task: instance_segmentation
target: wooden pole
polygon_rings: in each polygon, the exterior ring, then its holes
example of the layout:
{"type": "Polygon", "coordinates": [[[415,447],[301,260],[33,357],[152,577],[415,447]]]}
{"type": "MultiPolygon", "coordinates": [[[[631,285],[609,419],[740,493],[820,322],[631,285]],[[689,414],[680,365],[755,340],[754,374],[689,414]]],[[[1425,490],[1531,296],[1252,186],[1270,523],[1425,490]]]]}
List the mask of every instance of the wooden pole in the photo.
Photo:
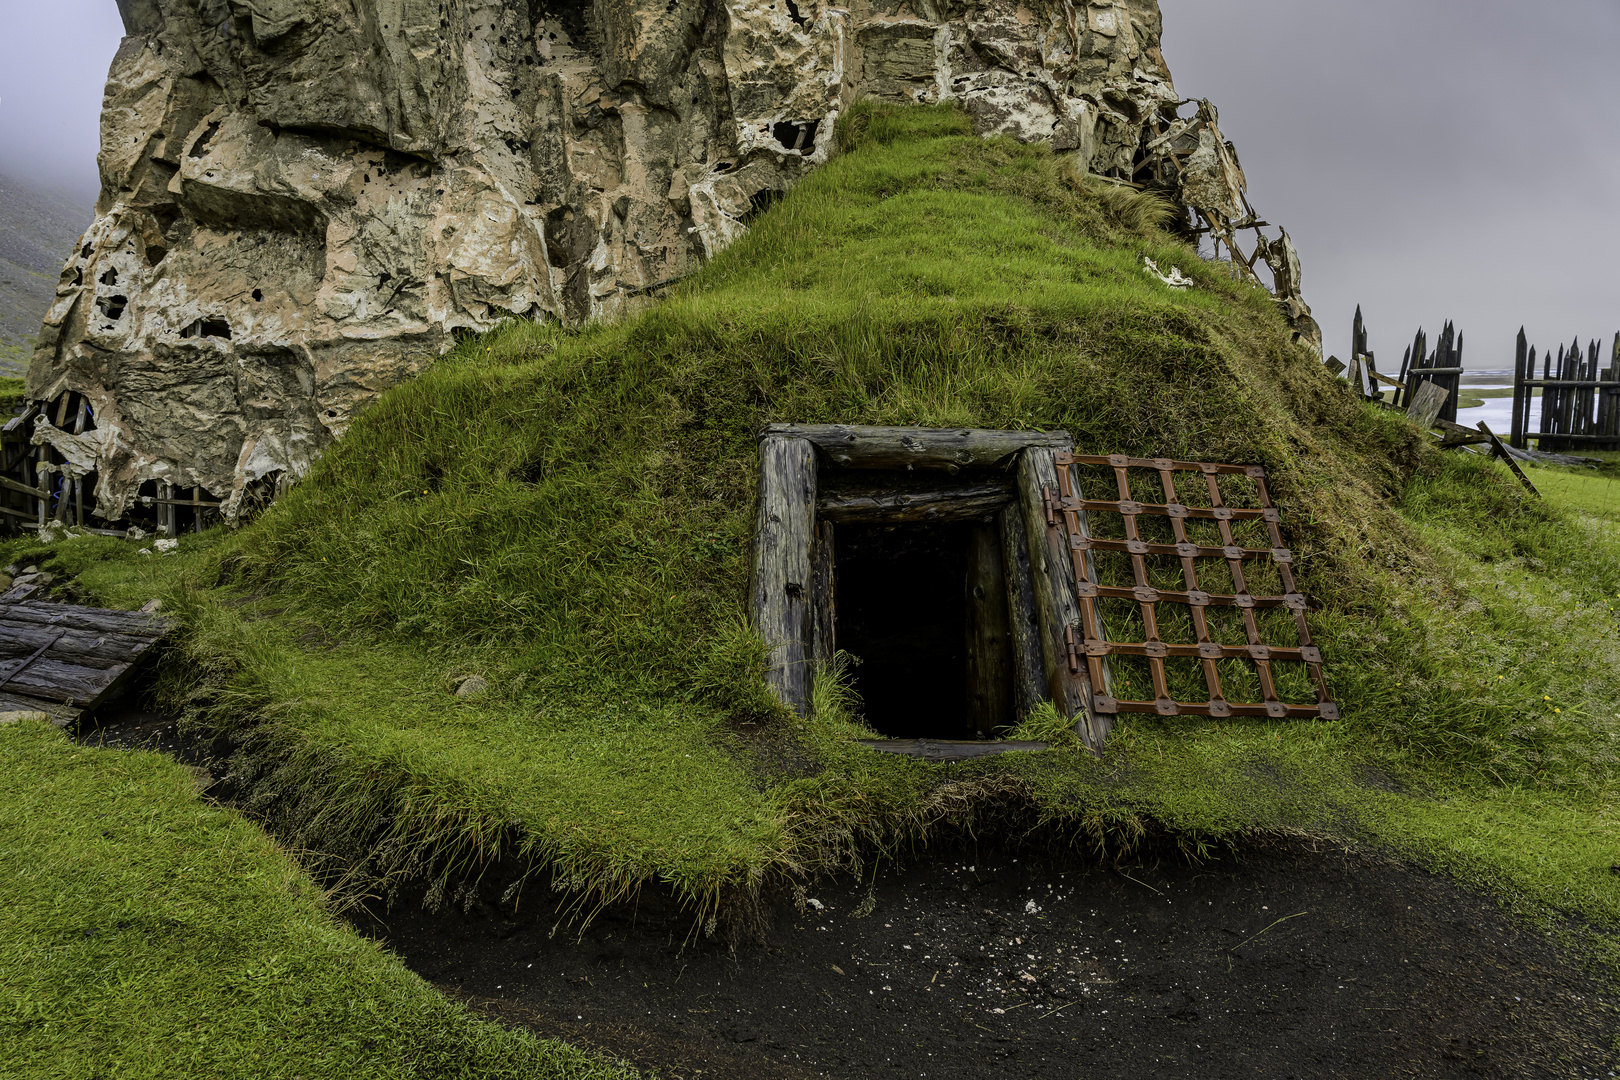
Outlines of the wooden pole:
{"type": "Polygon", "coordinates": [[[1525,420],[1528,403],[1528,389],[1525,385],[1528,353],[1528,345],[1525,331],[1522,326],[1517,338],[1514,374],[1514,389],[1510,438],[1511,445],[1522,450],[1526,447],[1525,433],[1525,420]]]}
{"type": "Polygon", "coordinates": [[[836,595],[835,528],[833,521],[821,520],[816,523],[812,561],[813,565],[812,616],[812,655],[815,662],[823,666],[830,664],[836,653],[836,595]]]}
{"type": "Polygon", "coordinates": [[[1012,647],[1012,680],[1015,721],[1020,721],[1047,697],[1040,624],[1035,597],[1028,542],[1028,535],[1021,507],[1006,508],[998,515],[1009,610],[1009,635],[1012,647]]]}
{"type": "Polygon", "coordinates": [[[1010,619],[1000,532],[993,524],[981,522],[971,528],[968,568],[964,584],[966,607],[966,696],[969,733],[982,732],[992,735],[1014,724],[1010,619]]]}
{"type": "Polygon", "coordinates": [[[1042,633],[1043,669],[1050,698],[1064,716],[1075,719],[1078,734],[1091,750],[1101,754],[1111,723],[1110,717],[1091,710],[1091,684],[1083,662],[1072,665],[1069,653],[1069,640],[1082,634],[1080,612],[1070,548],[1060,515],[1050,504],[1061,498],[1054,451],[1034,446],[1023,453],[1018,470],[1020,497],[1027,529],[1036,602],[1042,633]]]}
{"type": "Polygon", "coordinates": [[[802,716],[809,713],[812,681],[811,658],[814,634],[811,595],[813,586],[812,559],[817,473],[815,446],[807,439],[773,435],[762,438],[753,566],[750,589],[750,605],[755,627],[770,650],[766,680],[781,701],[802,716]]]}

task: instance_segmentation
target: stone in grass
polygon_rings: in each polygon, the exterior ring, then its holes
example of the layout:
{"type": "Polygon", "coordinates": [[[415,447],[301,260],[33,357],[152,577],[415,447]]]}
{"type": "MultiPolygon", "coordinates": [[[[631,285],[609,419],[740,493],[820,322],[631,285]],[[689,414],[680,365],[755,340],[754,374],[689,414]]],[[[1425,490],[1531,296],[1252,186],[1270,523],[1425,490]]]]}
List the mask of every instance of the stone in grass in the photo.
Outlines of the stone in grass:
{"type": "Polygon", "coordinates": [[[489,682],[480,675],[471,675],[460,680],[455,693],[458,698],[471,698],[483,695],[489,690],[489,682]]]}

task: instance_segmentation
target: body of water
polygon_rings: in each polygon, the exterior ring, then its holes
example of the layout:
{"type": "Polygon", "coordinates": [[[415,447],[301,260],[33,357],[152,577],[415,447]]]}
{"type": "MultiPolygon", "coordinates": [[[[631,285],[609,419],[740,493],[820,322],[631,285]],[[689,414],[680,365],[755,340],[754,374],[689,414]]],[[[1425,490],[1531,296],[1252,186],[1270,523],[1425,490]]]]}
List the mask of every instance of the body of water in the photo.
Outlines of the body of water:
{"type": "MultiPolygon", "coordinates": [[[[1511,433],[1513,372],[1509,370],[1470,370],[1462,375],[1462,397],[1470,397],[1470,391],[1487,390],[1507,390],[1510,396],[1486,398],[1482,406],[1458,410],[1457,422],[1473,429],[1481,420],[1505,440],[1511,433]]],[[[1530,414],[1526,424],[1527,430],[1535,430],[1539,427],[1541,398],[1535,397],[1530,400],[1530,414]]]]}

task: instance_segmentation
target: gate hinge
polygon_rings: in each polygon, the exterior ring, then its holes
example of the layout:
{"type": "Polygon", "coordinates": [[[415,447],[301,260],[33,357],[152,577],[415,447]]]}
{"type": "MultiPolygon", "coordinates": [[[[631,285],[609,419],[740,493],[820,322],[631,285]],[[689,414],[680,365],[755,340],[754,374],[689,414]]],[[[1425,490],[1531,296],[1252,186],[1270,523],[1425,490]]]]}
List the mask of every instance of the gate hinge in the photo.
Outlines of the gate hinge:
{"type": "Polygon", "coordinates": [[[1071,673],[1080,673],[1082,669],[1082,662],[1079,654],[1080,650],[1077,641],[1074,627],[1069,626],[1065,628],[1065,639],[1067,650],[1068,663],[1071,673]]]}
{"type": "Polygon", "coordinates": [[[1048,528],[1058,528],[1060,508],[1058,500],[1048,486],[1042,485],[1042,497],[1048,528]]]}

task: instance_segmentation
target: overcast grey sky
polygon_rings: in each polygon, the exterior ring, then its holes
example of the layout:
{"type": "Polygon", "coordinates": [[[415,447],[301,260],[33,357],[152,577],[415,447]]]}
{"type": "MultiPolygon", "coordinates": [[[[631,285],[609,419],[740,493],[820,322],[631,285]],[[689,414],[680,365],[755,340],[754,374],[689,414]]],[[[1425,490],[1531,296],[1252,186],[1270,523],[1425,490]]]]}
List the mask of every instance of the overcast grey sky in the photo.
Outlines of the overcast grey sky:
{"type": "Polygon", "coordinates": [[[1620,7],[1618,0],[1354,0],[1163,0],[1166,59],[1183,97],[1208,97],[1219,106],[1223,129],[1238,147],[1256,208],[1266,220],[1287,226],[1302,253],[1304,294],[1322,325],[1328,351],[1347,356],[1354,306],[1362,303],[1381,371],[1397,366],[1419,323],[1435,334],[1448,317],[1466,334],[1469,367],[1511,367],[1513,340],[1521,323],[1539,345],[1603,336],[1607,347],[1620,327],[1620,7]]]}
{"type": "MultiPolygon", "coordinates": [[[[1354,305],[1363,304],[1382,369],[1393,367],[1420,322],[1434,332],[1451,317],[1467,334],[1470,367],[1510,365],[1513,336],[1522,322],[1542,347],[1574,336],[1612,338],[1620,323],[1620,1],[1570,0],[1537,4],[1499,0],[1163,0],[1166,57],[1183,96],[1211,97],[1240,152],[1256,208],[1270,221],[1287,225],[1302,252],[1305,292],[1323,326],[1328,350],[1345,355],[1354,305]]],[[[88,207],[96,192],[95,156],[102,85],[122,30],[113,0],[0,0],[0,172],[66,190],[88,207]]]]}
{"type": "Polygon", "coordinates": [[[90,208],[99,189],[95,159],[99,141],[99,114],[107,72],[124,30],[114,0],[0,0],[0,171],[36,186],[47,185],[90,208]]]}

